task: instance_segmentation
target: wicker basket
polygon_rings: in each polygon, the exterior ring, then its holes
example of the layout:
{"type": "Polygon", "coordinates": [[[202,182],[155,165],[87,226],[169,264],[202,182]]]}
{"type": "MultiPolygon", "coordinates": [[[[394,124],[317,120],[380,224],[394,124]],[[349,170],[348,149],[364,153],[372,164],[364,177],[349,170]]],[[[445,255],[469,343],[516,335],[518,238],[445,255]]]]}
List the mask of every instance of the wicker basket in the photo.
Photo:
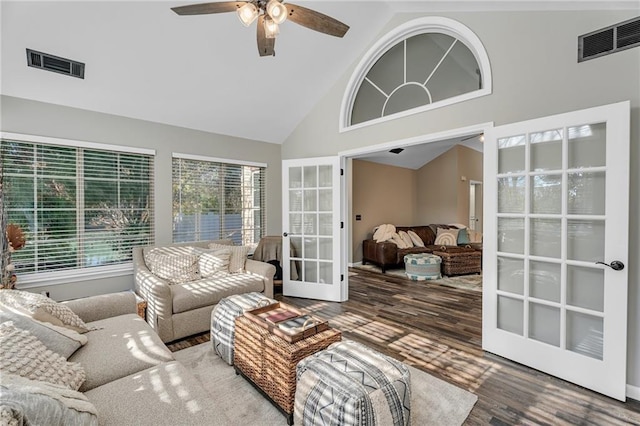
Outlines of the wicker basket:
{"type": "Polygon", "coordinates": [[[272,333],[267,329],[260,326],[246,317],[237,317],[235,324],[234,365],[243,375],[249,379],[277,404],[286,414],[291,415],[293,411],[296,386],[296,366],[300,360],[329,346],[330,344],[341,340],[341,332],[335,329],[329,329],[294,343],[290,343],[272,333]]]}
{"type": "Polygon", "coordinates": [[[434,250],[433,254],[442,258],[441,268],[444,275],[450,276],[455,275],[474,274],[482,272],[482,252],[469,247],[459,247],[445,246],[434,250]]]}

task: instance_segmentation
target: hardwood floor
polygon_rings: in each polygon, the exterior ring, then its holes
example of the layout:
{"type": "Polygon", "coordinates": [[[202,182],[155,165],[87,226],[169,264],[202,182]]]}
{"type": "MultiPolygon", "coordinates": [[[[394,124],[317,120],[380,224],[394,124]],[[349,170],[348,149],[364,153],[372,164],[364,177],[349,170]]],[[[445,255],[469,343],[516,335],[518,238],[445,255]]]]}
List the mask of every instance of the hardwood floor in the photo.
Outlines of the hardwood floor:
{"type": "MultiPolygon", "coordinates": [[[[329,320],[331,325],[343,331],[344,337],[358,341],[444,380],[478,395],[478,400],[464,425],[527,425],[532,424],[565,425],[640,425],[640,402],[631,400],[625,404],[491,354],[484,353],[481,348],[481,293],[446,287],[430,283],[418,283],[395,277],[353,269],[349,278],[350,288],[349,301],[342,303],[335,303],[277,296],[278,299],[313,312],[316,316],[329,320]]],[[[209,340],[208,332],[170,345],[172,351],[209,340]]]]}

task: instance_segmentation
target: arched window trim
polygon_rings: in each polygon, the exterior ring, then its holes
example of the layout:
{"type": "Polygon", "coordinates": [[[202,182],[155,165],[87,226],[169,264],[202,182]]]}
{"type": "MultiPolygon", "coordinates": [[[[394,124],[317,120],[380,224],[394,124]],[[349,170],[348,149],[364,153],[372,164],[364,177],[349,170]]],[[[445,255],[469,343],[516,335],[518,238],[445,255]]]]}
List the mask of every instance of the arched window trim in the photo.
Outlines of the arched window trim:
{"type": "Polygon", "coordinates": [[[492,82],[489,58],[481,41],[470,29],[461,23],[452,19],[443,17],[423,17],[404,23],[388,33],[380,39],[369,49],[355,69],[346,87],[341,106],[339,121],[339,129],[340,133],[396,119],[465,101],[490,94],[492,90],[492,82]],[[370,69],[389,49],[398,43],[416,35],[427,33],[442,33],[453,37],[463,42],[471,51],[475,57],[479,67],[484,88],[449,98],[426,105],[353,125],[350,124],[352,110],[359,88],[370,69]]]}

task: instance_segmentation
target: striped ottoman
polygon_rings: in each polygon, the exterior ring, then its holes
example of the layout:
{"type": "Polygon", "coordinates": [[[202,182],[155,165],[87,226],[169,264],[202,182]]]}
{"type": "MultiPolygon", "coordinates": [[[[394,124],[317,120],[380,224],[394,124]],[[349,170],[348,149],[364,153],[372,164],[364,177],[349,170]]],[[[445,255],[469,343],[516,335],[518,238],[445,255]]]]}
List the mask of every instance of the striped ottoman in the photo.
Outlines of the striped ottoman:
{"type": "Polygon", "coordinates": [[[326,349],[308,357],[299,362],[297,366],[297,383],[294,406],[295,425],[341,425],[367,426],[382,425],[406,426],[410,424],[411,394],[410,372],[405,364],[353,341],[342,341],[331,345],[326,349]]]}
{"type": "Polygon", "coordinates": [[[432,280],[441,279],[441,259],[439,256],[426,253],[418,253],[416,254],[409,254],[404,256],[405,268],[407,278],[415,281],[432,280]]]}
{"type": "Polygon", "coordinates": [[[261,293],[255,292],[250,293],[234,295],[221,299],[214,308],[211,315],[211,324],[210,339],[212,343],[214,352],[218,354],[227,364],[233,365],[234,353],[235,323],[235,319],[240,316],[247,310],[276,303],[276,300],[268,298],[261,293]]]}

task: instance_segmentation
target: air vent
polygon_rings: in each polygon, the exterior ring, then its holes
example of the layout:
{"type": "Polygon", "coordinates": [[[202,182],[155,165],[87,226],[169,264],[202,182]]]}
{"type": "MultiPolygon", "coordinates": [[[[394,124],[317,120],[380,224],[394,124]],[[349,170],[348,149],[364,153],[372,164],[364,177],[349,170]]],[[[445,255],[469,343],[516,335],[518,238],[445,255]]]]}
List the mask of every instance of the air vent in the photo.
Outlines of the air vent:
{"type": "Polygon", "coordinates": [[[85,64],[80,62],[70,60],[45,53],[35,51],[30,49],[26,49],[27,54],[28,66],[42,69],[79,78],[84,79],[85,64]]]}
{"type": "Polygon", "coordinates": [[[578,62],[581,62],[614,53],[634,47],[640,46],[640,16],[587,34],[582,35],[578,37],[578,62]]]}

